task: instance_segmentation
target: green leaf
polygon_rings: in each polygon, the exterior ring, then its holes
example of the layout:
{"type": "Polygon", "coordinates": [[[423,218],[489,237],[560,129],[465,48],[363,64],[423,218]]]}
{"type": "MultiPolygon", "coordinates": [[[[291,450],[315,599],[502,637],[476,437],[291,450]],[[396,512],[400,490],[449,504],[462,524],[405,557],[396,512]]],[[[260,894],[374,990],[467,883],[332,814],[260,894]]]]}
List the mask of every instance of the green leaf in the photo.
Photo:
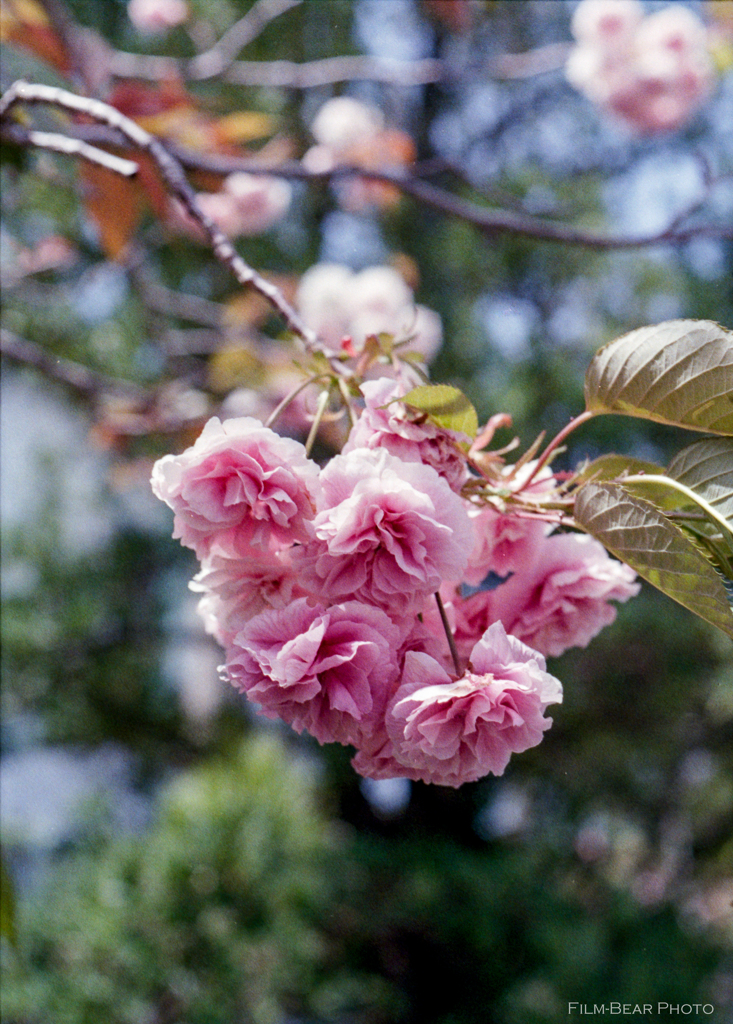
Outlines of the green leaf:
{"type": "Polygon", "coordinates": [[[0,936],[8,940],[11,944],[15,945],[17,940],[15,918],[15,901],[13,885],[5,866],[4,858],[0,862],[0,936]]]}
{"type": "Polygon", "coordinates": [[[667,471],[668,475],[686,486],[704,499],[733,530],[733,439],[725,438],[706,438],[693,443],[678,454],[671,462],[667,471]]]}
{"type": "Polygon", "coordinates": [[[478,420],[476,410],[466,396],[457,388],[446,385],[427,385],[414,388],[402,398],[403,403],[420,412],[427,414],[431,421],[441,427],[465,434],[474,439],[478,430],[478,420]]]}
{"type": "Polygon", "coordinates": [[[635,330],[606,345],[597,352],[588,369],[585,380],[586,410],[596,413],[618,413],[645,418],[672,425],[727,435],[733,434],[733,333],[711,321],[677,320],[635,330]]]}
{"type": "Polygon", "coordinates": [[[695,544],[652,503],[630,492],[619,483],[589,482],[579,489],[575,501],[574,516],[579,525],[598,540],[612,553],[636,570],[639,575],[677,602],[733,637],[733,614],[720,576],[695,544]]]}
{"type": "Polygon", "coordinates": [[[664,472],[663,468],[656,464],[616,454],[608,454],[600,457],[587,464],[579,473],[579,479],[583,481],[590,480],[615,480],[625,475],[645,473],[660,474],[664,472]]]}

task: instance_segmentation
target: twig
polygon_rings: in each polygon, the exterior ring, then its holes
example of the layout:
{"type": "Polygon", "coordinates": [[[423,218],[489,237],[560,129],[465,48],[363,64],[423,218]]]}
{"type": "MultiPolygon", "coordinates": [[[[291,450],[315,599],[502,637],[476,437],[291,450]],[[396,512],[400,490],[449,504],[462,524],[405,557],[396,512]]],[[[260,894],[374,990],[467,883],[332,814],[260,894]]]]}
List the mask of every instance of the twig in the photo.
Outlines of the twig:
{"type": "MultiPolygon", "coordinates": [[[[292,180],[319,181],[327,183],[350,177],[360,177],[393,185],[425,206],[473,225],[488,236],[508,234],[554,243],[588,248],[596,250],[617,250],[641,248],[657,245],[676,245],[701,237],[733,239],[733,225],[721,223],[706,223],[680,227],[680,222],[696,211],[702,201],[699,197],[686,209],[677,215],[663,231],[648,235],[610,237],[519,212],[487,207],[462,198],[404,172],[368,170],[361,167],[344,165],[322,172],[311,171],[298,162],[275,165],[254,158],[196,152],[172,143],[166,143],[166,152],[189,171],[202,171],[226,176],[237,171],[278,176],[292,180]]],[[[130,144],[122,132],[86,125],[77,125],[75,129],[77,136],[101,144],[122,146],[130,144]]],[[[21,126],[2,127],[2,134],[16,141],[23,138],[21,126]]],[[[709,190],[727,176],[720,176],[705,183],[709,190]]],[[[194,214],[200,222],[203,215],[194,214]]]]}
{"type": "Polygon", "coordinates": [[[226,75],[227,82],[244,86],[264,86],[306,89],[349,81],[362,80],[407,87],[433,83],[442,80],[445,68],[440,60],[427,58],[415,61],[404,61],[358,55],[325,58],[300,64],[284,60],[268,62],[240,61],[233,64],[226,75]]]}
{"type": "Polygon", "coordinates": [[[440,593],[437,590],[434,594],[439,612],[450,650],[453,662],[457,675],[461,676],[460,660],[455,642],[440,593]]]}
{"type": "Polygon", "coordinates": [[[13,84],[0,99],[0,120],[18,103],[40,103],[53,105],[77,113],[84,114],[120,132],[135,146],[150,154],[170,190],[181,202],[190,215],[201,225],[209,239],[215,255],[223,263],[228,266],[240,284],[252,287],[266,298],[283,318],[291,331],[301,338],[309,352],[319,349],[317,334],[306,326],[278,289],[247,264],[237,252],[229,239],[199,206],[195,192],[188,182],[179,162],[160,141],[135,122],[107,104],[100,101],[79,96],[59,88],[19,81],[13,84]]]}
{"type": "Polygon", "coordinates": [[[326,387],[320,394],[314,419],[309,432],[305,445],[305,451],[306,455],[310,455],[313,445],[330,397],[330,390],[326,387]]]}
{"type": "MultiPolygon", "coordinates": [[[[492,208],[458,197],[405,171],[369,170],[353,165],[342,165],[327,171],[311,171],[296,161],[275,165],[263,162],[256,157],[240,157],[194,151],[173,143],[166,143],[170,152],[186,170],[208,172],[225,176],[240,171],[256,174],[275,175],[291,180],[320,181],[327,183],[350,177],[360,177],[393,185],[425,206],[472,224],[488,235],[512,234],[548,242],[602,250],[622,250],[666,244],[681,244],[698,237],[733,239],[733,225],[722,223],[696,224],[684,228],[679,226],[681,221],[696,211],[702,200],[698,196],[689,207],[679,213],[663,231],[650,235],[609,237],[517,211],[492,208]]],[[[126,142],[121,136],[90,126],[77,126],[76,131],[79,136],[99,144],[122,145],[126,142]]],[[[720,182],[730,179],[728,175],[722,175],[704,182],[708,193],[720,182]]]]}
{"type": "Polygon", "coordinates": [[[145,304],[156,312],[213,328],[221,328],[224,311],[220,303],[198,296],[179,292],[164,286],[150,277],[142,267],[131,268],[131,274],[145,304]]]}
{"type": "Polygon", "coordinates": [[[530,474],[523,483],[520,491],[528,489],[530,485],[539,472],[548,462],[552,454],[572,431],[595,415],[593,411],[587,410],[575,417],[553,438],[535,464],[530,474]]]}
{"type": "MultiPolygon", "coordinates": [[[[436,59],[404,61],[358,55],[325,58],[301,63],[285,60],[263,61],[234,61],[222,71],[221,78],[228,83],[243,86],[265,86],[298,89],[307,89],[349,81],[371,81],[406,87],[433,83],[443,79],[444,69],[442,62],[436,59]]],[[[195,62],[207,57],[211,50],[187,63],[174,58],[116,51],[110,55],[109,71],[116,77],[133,77],[156,81],[175,75],[183,78],[200,80],[210,75],[196,74],[195,62]]]]}
{"type": "Polygon", "coordinates": [[[492,67],[494,77],[512,80],[532,77],[561,69],[565,64],[569,54],[573,47],[571,43],[558,42],[545,45],[523,53],[509,54],[503,54],[498,57],[492,67]]]}
{"type": "Polygon", "coordinates": [[[3,135],[21,145],[28,145],[38,148],[81,158],[128,178],[135,176],[139,169],[138,164],[133,161],[110,154],[81,140],[61,134],[20,128],[14,125],[9,125],[4,128],[3,135]]]}
{"type": "Polygon", "coordinates": [[[212,48],[192,59],[188,65],[188,72],[191,78],[203,80],[220,75],[234,60],[239,52],[257,37],[270,22],[288,10],[299,5],[303,0],[257,0],[254,4],[218,41],[212,48]]]}

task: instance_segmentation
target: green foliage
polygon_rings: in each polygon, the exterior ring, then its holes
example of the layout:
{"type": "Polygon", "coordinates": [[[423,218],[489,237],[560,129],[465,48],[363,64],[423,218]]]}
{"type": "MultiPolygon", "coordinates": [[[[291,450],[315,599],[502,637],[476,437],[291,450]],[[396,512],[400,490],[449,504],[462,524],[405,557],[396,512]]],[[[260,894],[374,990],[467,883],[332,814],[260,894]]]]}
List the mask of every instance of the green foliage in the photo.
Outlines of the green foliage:
{"type": "Polygon", "coordinates": [[[478,420],[476,411],[471,403],[459,389],[445,385],[427,385],[414,388],[407,393],[402,400],[407,406],[427,415],[430,421],[443,428],[466,434],[471,439],[475,438],[478,430],[478,420]]]}
{"type": "MultiPolygon", "coordinates": [[[[722,579],[733,584],[733,444],[727,436],[694,442],[672,459],[667,473],[652,463],[616,456],[603,456],[584,468],[578,479],[583,483],[574,500],[574,515],[577,522],[647,580],[677,601],[733,637],[733,610],[722,579]]],[[[631,332],[602,348],[592,360],[585,379],[586,410],[592,413],[622,413],[684,428],[706,430],[725,435],[733,431],[733,333],[710,321],[673,321],[631,332]]]]}
{"type": "Polygon", "coordinates": [[[15,945],[17,941],[16,914],[16,903],[13,883],[6,868],[4,856],[0,861],[0,939],[4,939],[15,945]]]}
{"type": "Polygon", "coordinates": [[[682,931],[666,903],[645,908],[609,878],[541,835],[547,822],[509,844],[459,841],[453,825],[465,796],[417,787],[416,805],[450,820],[430,834],[414,832],[416,820],[383,833],[350,830],[323,809],[317,765],[292,754],[274,734],[245,739],[227,755],[183,772],[159,792],[153,825],[141,836],[119,838],[71,856],[52,871],[45,891],[24,908],[19,952],[3,959],[2,1014],[9,1024],[136,1024],[159,1017],[188,1024],[230,1024],[234,1020],[278,1024],[289,1016],[310,1021],[361,1024],[475,1024],[566,1020],[567,1001],[703,999],[708,976],[717,962],[716,946],[682,931]]]}

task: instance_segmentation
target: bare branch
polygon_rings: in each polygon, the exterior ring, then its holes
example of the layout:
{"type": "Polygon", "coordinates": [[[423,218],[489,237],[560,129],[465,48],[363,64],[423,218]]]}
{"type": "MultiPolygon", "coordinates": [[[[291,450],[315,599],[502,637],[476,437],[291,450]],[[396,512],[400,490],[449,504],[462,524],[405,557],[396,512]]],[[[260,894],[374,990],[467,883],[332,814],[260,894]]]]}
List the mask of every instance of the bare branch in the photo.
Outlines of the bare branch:
{"type": "Polygon", "coordinates": [[[303,0],[258,0],[255,4],[226,32],[212,48],[191,60],[188,65],[188,72],[191,77],[198,80],[208,79],[221,74],[234,60],[239,52],[257,37],[270,22],[288,10],[299,5],[303,0]]]}
{"type": "Polygon", "coordinates": [[[263,277],[243,260],[227,237],[200,207],[195,192],[188,182],[179,162],[160,141],[135,122],[107,104],[98,100],[81,97],[62,89],[19,81],[13,84],[0,99],[0,120],[18,103],[41,103],[84,114],[121,133],[134,145],[150,154],[170,190],[181,202],[186,210],[203,228],[218,259],[228,266],[240,284],[252,287],[262,295],[284,319],[290,330],[300,337],[309,351],[318,350],[318,339],[316,333],[305,325],[277,287],[263,277]]]}
{"type": "MultiPolygon", "coordinates": [[[[441,80],[444,73],[443,63],[435,58],[415,61],[403,61],[355,55],[326,58],[302,63],[284,60],[266,61],[235,61],[222,71],[221,78],[228,83],[243,86],[261,86],[306,89],[348,81],[372,81],[402,86],[423,85],[441,80]]],[[[132,77],[158,81],[174,75],[187,79],[200,79],[211,76],[197,74],[193,63],[209,55],[210,50],[189,62],[156,55],[145,55],[116,51],[110,55],[109,71],[116,77],[132,77]]]]}
{"type": "Polygon", "coordinates": [[[225,76],[229,83],[245,86],[264,86],[306,89],[348,81],[372,81],[408,87],[433,83],[442,79],[444,72],[443,63],[436,59],[425,59],[413,61],[403,61],[357,55],[326,58],[300,64],[286,60],[253,62],[240,61],[233,64],[225,76]]]}
{"type": "Polygon", "coordinates": [[[8,125],[3,131],[3,136],[17,143],[81,158],[128,178],[135,176],[139,172],[138,164],[133,161],[119,157],[97,148],[81,140],[61,134],[26,129],[15,125],[8,125]]]}
{"type": "Polygon", "coordinates": [[[568,56],[573,47],[571,43],[558,42],[545,45],[523,53],[509,54],[503,54],[497,58],[492,68],[494,77],[508,79],[522,79],[558,70],[564,67],[568,56]]]}
{"type": "MultiPolygon", "coordinates": [[[[708,194],[724,177],[715,178],[707,174],[704,183],[704,194],[676,215],[665,229],[657,233],[637,236],[608,236],[516,211],[488,207],[460,197],[404,171],[375,171],[356,166],[339,166],[328,171],[316,172],[308,169],[298,162],[273,165],[255,157],[240,157],[189,150],[174,143],[163,143],[153,139],[156,146],[177,168],[178,177],[182,179],[181,167],[191,171],[203,171],[225,176],[240,171],[278,176],[292,180],[334,182],[344,178],[357,177],[391,184],[427,207],[472,224],[488,236],[508,234],[554,243],[600,250],[616,250],[642,248],[657,245],[678,245],[700,237],[733,239],[733,225],[721,223],[682,224],[699,209],[708,194]]],[[[123,116],[112,108],[106,107],[115,117],[105,119],[108,129],[85,125],[75,125],[76,136],[100,145],[129,146],[130,141],[147,149],[147,144],[127,137],[112,120],[119,121],[123,116]]],[[[297,317],[291,309],[290,319],[262,287],[255,286],[282,314],[293,330],[306,340],[302,332],[293,327],[292,317],[297,317]]],[[[24,129],[3,127],[1,134],[17,138],[24,129]]],[[[190,201],[187,207],[197,221],[204,224],[203,213],[191,211],[190,201]]],[[[132,122],[137,134],[152,139],[148,134],[132,122]]],[[[185,181],[189,197],[195,201],[195,195],[185,181]]],[[[251,283],[245,274],[244,280],[237,276],[241,283],[251,283]]],[[[263,282],[267,290],[275,287],[263,282]]],[[[312,347],[313,341],[307,339],[307,346],[312,347]]]]}
{"type": "Polygon", "coordinates": [[[131,276],[146,306],[158,313],[199,324],[209,328],[220,328],[223,320],[224,310],[221,304],[196,295],[179,292],[166,287],[155,280],[145,271],[144,266],[130,266],[131,276]]]}

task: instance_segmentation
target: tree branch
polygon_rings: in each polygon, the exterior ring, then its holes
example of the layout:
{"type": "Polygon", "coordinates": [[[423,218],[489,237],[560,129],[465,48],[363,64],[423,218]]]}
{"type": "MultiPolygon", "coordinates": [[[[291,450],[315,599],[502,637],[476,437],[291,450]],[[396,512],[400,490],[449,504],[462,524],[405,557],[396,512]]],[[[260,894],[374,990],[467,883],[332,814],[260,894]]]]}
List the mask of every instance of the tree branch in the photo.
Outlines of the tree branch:
{"type": "MultiPolygon", "coordinates": [[[[652,234],[636,236],[607,236],[520,212],[491,208],[460,197],[405,172],[368,170],[357,166],[340,166],[327,171],[311,171],[298,162],[278,164],[264,163],[257,157],[239,157],[194,151],[168,141],[164,146],[181,166],[190,171],[208,172],[225,176],[239,171],[283,177],[292,180],[316,181],[330,183],[343,178],[358,177],[391,184],[423,205],[471,224],[490,237],[505,234],[602,251],[641,248],[657,245],[678,245],[699,237],[733,239],[733,225],[720,223],[696,224],[685,227],[680,224],[696,211],[704,199],[696,198],[690,206],[676,215],[663,231],[652,234]]],[[[76,134],[86,140],[106,145],[129,146],[129,141],[118,132],[80,125],[75,127],[76,134]]],[[[722,176],[705,181],[706,193],[729,176],[722,176]]],[[[13,125],[13,140],[22,140],[23,129],[13,125]]]]}
{"type": "Polygon", "coordinates": [[[160,141],[135,122],[107,104],[97,100],[81,97],[60,88],[17,81],[13,84],[0,99],[0,120],[7,117],[14,106],[20,103],[39,103],[52,105],[71,112],[83,114],[119,132],[133,145],[150,154],[170,191],[180,200],[186,210],[204,230],[218,259],[228,266],[240,284],[252,287],[262,295],[284,319],[290,330],[300,337],[309,352],[318,350],[318,339],[316,333],[305,325],[277,287],[270,283],[244,261],[227,237],[199,206],[195,192],[188,182],[179,162],[160,141]]]}
{"type": "Polygon", "coordinates": [[[3,137],[20,145],[25,145],[81,158],[128,178],[135,176],[139,169],[137,163],[111,154],[77,138],[61,134],[25,129],[15,125],[6,125],[3,129],[3,137]]]}
{"type": "Polygon", "coordinates": [[[232,63],[240,51],[257,37],[270,22],[291,8],[299,6],[302,0],[257,0],[254,4],[218,41],[212,48],[194,58],[187,64],[187,70],[190,77],[197,80],[205,80],[222,74],[232,63]]]}
{"type": "MultiPolygon", "coordinates": [[[[423,85],[439,81],[444,75],[443,63],[435,58],[415,61],[402,61],[356,55],[333,57],[301,63],[286,60],[264,61],[234,61],[220,73],[222,80],[230,84],[245,86],[263,86],[300,89],[306,89],[348,81],[372,81],[401,86],[423,85]]],[[[115,51],[110,58],[109,71],[116,77],[132,77],[158,81],[174,75],[187,79],[201,80],[212,75],[198,73],[193,63],[213,52],[209,51],[187,63],[176,58],[115,51]]]]}

